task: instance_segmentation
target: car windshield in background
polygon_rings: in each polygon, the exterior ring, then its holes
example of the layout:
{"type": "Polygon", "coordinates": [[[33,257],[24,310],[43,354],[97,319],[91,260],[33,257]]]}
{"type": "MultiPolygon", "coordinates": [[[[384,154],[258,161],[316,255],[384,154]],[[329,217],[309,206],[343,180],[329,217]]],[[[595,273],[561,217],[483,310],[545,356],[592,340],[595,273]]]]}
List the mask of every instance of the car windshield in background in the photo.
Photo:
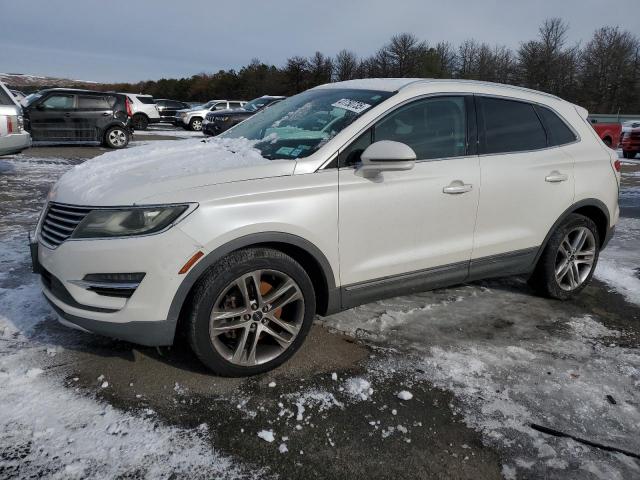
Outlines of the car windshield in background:
{"type": "Polygon", "coordinates": [[[280,102],[246,120],[227,132],[219,136],[226,138],[245,138],[249,140],[258,140],[255,146],[266,159],[291,159],[307,157],[316,151],[329,140],[367,111],[393,95],[393,92],[376,91],[357,89],[322,88],[310,90],[280,102]]]}
{"type": "Polygon", "coordinates": [[[245,104],[242,108],[250,112],[254,112],[258,110],[271,101],[270,99],[262,98],[257,98],[245,104]]]}

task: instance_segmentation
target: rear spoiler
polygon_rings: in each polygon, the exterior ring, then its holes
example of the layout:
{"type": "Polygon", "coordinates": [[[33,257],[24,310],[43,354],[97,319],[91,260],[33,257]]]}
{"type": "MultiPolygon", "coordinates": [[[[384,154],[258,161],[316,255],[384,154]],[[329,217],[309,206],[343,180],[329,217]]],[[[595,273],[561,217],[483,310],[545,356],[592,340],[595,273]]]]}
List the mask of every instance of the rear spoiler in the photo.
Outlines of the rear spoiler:
{"type": "Polygon", "coordinates": [[[576,105],[574,105],[575,108],[578,114],[585,120],[587,120],[588,116],[588,110],[580,106],[576,105]]]}

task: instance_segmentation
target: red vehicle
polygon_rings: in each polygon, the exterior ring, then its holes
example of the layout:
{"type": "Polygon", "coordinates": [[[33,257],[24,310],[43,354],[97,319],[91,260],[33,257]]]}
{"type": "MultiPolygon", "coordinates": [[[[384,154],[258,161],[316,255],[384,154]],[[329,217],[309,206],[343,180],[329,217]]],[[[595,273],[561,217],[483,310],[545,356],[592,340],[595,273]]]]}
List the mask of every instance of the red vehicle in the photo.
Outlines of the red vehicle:
{"type": "Polygon", "coordinates": [[[636,154],[640,152],[640,127],[634,127],[628,128],[626,127],[622,135],[620,143],[620,147],[622,148],[624,158],[630,159],[634,158],[636,154]]]}
{"type": "Polygon", "coordinates": [[[620,141],[622,128],[620,123],[598,123],[597,120],[590,119],[591,124],[594,129],[605,144],[610,148],[617,148],[620,141]]]}

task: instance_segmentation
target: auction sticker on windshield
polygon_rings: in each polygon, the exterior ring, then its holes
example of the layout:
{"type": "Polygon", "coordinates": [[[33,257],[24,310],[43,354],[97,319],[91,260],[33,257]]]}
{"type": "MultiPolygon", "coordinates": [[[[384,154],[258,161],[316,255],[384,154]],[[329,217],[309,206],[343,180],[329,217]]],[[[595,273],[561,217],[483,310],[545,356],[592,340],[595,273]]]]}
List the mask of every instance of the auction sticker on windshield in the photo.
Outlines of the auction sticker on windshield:
{"type": "Polygon", "coordinates": [[[366,103],[354,100],[344,99],[344,98],[332,104],[333,107],[341,108],[358,114],[368,109],[371,105],[366,103]]]}

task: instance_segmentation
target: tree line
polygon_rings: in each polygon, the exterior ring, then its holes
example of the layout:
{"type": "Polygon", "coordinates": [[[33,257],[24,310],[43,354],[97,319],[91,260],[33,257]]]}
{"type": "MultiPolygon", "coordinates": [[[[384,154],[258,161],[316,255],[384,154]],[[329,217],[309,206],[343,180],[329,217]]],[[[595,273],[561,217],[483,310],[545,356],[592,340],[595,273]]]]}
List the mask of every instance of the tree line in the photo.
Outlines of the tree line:
{"type": "Polygon", "coordinates": [[[537,38],[524,42],[516,49],[471,40],[467,40],[456,46],[446,41],[431,44],[407,33],[397,34],[371,56],[362,58],[349,50],[343,50],[333,57],[317,52],[310,57],[296,56],[289,58],[283,66],[268,65],[256,59],[238,70],[221,70],[216,73],[203,73],[187,78],[101,85],[101,89],[148,93],[157,98],[166,98],[190,101],[205,101],[215,98],[249,99],[265,94],[289,96],[323,83],[360,78],[396,77],[461,78],[518,85],[554,94],[585,107],[592,113],[640,113],[640,40],[634,35],[617,27],[606,26],[597,30],[585,44],[568,44],[568,24],[559,18],[550,18],[540,26],[537,38]]]}

